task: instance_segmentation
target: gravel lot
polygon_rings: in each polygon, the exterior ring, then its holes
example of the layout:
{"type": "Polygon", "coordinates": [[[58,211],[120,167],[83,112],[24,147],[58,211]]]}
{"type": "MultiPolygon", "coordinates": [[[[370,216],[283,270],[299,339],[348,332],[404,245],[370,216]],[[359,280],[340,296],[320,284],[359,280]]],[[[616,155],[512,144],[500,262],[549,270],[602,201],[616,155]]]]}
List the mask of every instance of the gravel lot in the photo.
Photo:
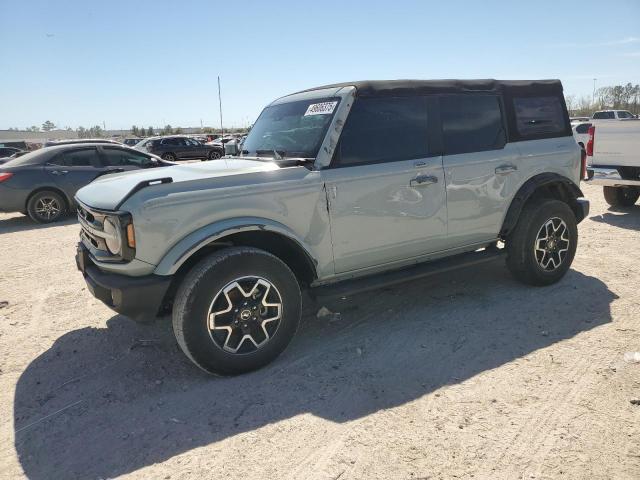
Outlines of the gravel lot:
{"type": "Polygon", "coordinates": [[[53,226],[37,226],[21,215],[0,215],[0,301],[9,302],[0,312],[0,477],[41,479],[76,478],[303,478],[307,479],[400,478],[568,478],[640,478],[640,404],[640,364],[625,360],[625,353],[640,351],[640,206],[614,212],[605,206],[599,187],[583,188],[592,202],[590,217],[579,226],[581,238],[573,268],[559,285],[533,289],[515,283],[501,263],[455,272],[327,305],[342,314],[341,320],[316,319],[313,306],[308,306],[301,331],[284,355],[262,371],[234,378],[210,378],[191,365],[177,349],[167,318],[151,326],[139,325],[114,314],[90,295],[73,263],[78,227],[73,220],[53,226]]]}

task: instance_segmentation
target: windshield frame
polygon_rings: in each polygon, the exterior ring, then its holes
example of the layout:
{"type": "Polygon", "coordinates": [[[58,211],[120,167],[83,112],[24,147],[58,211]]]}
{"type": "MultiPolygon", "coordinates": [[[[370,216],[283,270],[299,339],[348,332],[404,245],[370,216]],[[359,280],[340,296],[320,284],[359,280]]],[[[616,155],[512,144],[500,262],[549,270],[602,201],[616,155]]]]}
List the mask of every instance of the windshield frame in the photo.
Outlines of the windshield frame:
{"type": "Polygon", "coordinates": [[[342,101],[342,97],[335,95],[293,100],[286,102],[273,103],[264,108],[245,139],[242,146],[241,157],[263,158],[275,161],[285,161],[298,158],[315,161],[317,158],[328,131],[334,120],[342,101]],[[249,150],[245,148],[253,133],[259,131],[255,128],[269,109],[297,103],[309,105],[327,102],[336,102],[331,113],[326,115],[328,118],[320,133],[316,142],[311,151],[306,152],[296,151],[288,151],[282,148],[273,149],[261,149],[249,150]]]}

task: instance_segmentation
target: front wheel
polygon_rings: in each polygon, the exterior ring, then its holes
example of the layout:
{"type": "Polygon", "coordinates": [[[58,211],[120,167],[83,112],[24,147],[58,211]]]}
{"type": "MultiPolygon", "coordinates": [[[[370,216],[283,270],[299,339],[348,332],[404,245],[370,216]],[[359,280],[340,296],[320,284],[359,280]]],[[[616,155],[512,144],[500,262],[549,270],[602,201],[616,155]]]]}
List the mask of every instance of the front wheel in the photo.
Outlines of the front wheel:
{"type": "Polygon", "coordinates": [[[243,247],[234,247],[221,250],[201,260],[187,275],[178,289],[173,309],[173,328],[179,346],[190,360],[202,369],[210,373],[224,375],[240,374],[260,368],[275,359],[286,347],[294,336],[299,324],[301,313],[301,292],[295,276],[283,261],[267,252],[255,248],[243,247]]]}
{"type": "Polygon", "coordinates": [[[506,241],[507,255],[507,266],[515,278],[526,284],[538,286],[550,285],[560,280],[566,273],[570,267],[576,252],[578,237],[577,224],[575,214],[567,204],[558,200],[545,200],[538,204],[531,202],[525,206],[514,230],[506,241]]]}
{"type": "Polygon", "coordinates": [[[634,205],[640,196],[640,188],[632,187],[615,187],[605,186],[603,189],[605,199],[608,204],[615,207],[621,206],[625,207],[634,205]]]}
{"type": "Polygon", "coordinates": [[[174,162],[177,160],[176,156],[172,153],[166,153],[162,155],[161,158],[167,161],[174,162]]]}
{"type": "Polygon", "coordinates": [[[49,223],[57,221],[64,215],[66,208],[66,204],[62,196],[55,192],[46,190],[36,193],[28,200],[27,210],[29,217],[33,220],[39,223],[49,223]]]}
{"type": "Polygon", "coordinates": [[[209,152],[208,157],[209,160],[214,160],[222,158],[220,152],[213,150],[209,152]]]}

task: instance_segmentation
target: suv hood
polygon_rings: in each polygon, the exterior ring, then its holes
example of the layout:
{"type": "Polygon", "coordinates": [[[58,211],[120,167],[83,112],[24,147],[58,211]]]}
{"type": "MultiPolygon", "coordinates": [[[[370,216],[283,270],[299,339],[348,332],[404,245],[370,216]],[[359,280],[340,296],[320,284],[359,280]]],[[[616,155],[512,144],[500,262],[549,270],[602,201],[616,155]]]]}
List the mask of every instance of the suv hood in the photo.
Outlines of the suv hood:
{"type": "Polygon", "coordinates": [[[141,182],[162,179],[171,177],[173,183],[250,173],[278,170],[280,167],[274,162],[233,158],[223,158],[218,160],[177,165],[166,167],[159,167],[101,176],[77,192],[76,197],[82,203],[93,208],[108,210],[114,210],[119,203],[141,182]]]}

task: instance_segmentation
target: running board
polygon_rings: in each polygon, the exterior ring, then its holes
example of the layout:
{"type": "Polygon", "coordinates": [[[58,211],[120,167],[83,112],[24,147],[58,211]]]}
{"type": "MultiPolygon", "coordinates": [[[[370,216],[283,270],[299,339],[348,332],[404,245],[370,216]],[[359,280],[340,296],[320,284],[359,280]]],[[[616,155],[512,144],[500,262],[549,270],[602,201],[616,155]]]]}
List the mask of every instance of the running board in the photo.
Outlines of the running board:
{"type": "Polygon", "coordinates": [[[495,260],[506,256],[506,250],[493,247],[487,249],[460,254],[454,256],[414,265],[400,269],[355,279],[341,281],[333,284],[319,286],[310,289],[309,294],[315,298],[319,298],[349,296],[368,291],[386,287],[464,267],[475,265],[495,260]]]}

